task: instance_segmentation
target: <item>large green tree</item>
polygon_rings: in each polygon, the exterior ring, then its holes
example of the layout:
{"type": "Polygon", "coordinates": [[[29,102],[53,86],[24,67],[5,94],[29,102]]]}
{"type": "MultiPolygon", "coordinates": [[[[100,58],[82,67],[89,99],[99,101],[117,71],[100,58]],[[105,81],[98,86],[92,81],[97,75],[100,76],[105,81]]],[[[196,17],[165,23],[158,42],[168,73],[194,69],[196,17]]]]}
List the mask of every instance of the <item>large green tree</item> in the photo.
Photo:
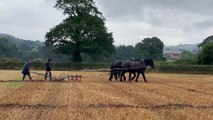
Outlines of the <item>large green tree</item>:
{"type": "Polygon", "coordinates": [[[202,47],[209,43],[213,43],[213,35],[210,35],[212,36],[208,36],[205,40],[204,38],[203,42],[198,45],[198,47],[202,47]]]}
{"type": "Polygon", "coordinates": [[[109,33],[106,27],[105,26],[105,20],[102,14],[97,8],[93,0],[57,0],[55,7],[59,10],[62,10],[64,15],[68,17],[67,18],[63,20],[63,22],[51,29],[50,30],[45,36],[46,40],[45,44],[48,46],[53,46],[55,47],[57,52],[62,54],[71,55],[74,62],[81,62],[82,60],[82,53],[85,54],[85,53],[92,56],[95,54],[95,55],[99,54],[108,57],[113,53],[114,53],[115,49],[113,45],[113,40],[112,33],[109,33]]]}
{"type": "Polygon", "coordinates": [[[201,50],[198,56],[198,63],[201,64],[213,64],[213,43],[208,43],[204,45],[201,50]]]}
{"type": "Polygon", "coordinates": [[[162,41],[158,38],[157,37],[153,37],[151,38],[146,38],[139,43],[135,44],[137,45],[135,46],[138,52],[138,55],[143,58],[152,58],[156,60],[165,60],[165,58],[163,56],[163,49],[164,45],[162,41]]]}

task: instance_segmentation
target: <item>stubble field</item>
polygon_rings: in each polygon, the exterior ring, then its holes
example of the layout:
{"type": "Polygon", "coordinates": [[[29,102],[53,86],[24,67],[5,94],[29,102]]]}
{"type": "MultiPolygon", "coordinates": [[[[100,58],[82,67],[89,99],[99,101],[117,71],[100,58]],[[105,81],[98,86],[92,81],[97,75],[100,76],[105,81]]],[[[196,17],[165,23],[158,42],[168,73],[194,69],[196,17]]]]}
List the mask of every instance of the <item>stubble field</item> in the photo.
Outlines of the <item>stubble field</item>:
{"type": "MultiPolygon", "coordinates": [[[[196,75],[174,74],[159,74],[151,73],[145,74],[149,83],[144,83],[141,75],[138,83],[133,81],[129,82],[108,81],[108,74],[105,72],[71,71],[53,71],[54,78],[69,74],[80,74],[84,76],[81,82],[70,82],[66,81],[62,82],[56,82],[44,81],[42,77],[32,74],[33,81],[29,82],[27,78],[25,82],[21,82],[21,75],[20,71],[0,71],[0,119],[5,120],[15,119],[26,120],[32,119],[73,120],[91,119],[94,120],[139,120],[208,120],[213,120],[213,75],[196,75]]],[[[43,71],[36,71],[41,73],[43,71]]]]}

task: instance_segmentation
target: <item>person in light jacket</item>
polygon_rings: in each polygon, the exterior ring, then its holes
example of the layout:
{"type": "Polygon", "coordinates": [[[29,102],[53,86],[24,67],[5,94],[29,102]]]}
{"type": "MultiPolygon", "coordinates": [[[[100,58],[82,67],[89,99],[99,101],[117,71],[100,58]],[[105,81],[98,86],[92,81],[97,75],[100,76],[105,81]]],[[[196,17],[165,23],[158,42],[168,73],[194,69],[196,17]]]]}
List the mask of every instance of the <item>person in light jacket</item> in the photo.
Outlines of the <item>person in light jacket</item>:
{"type": "Polygon", "coordinates": [[[23,82],[26,76],[27,75],[31,81],[32,79],[32,78],[30,74],[30,72],[31,62],[32,62],[30,58],[25,64],[22,70],[23,77],[22,80],[23,82]]]}

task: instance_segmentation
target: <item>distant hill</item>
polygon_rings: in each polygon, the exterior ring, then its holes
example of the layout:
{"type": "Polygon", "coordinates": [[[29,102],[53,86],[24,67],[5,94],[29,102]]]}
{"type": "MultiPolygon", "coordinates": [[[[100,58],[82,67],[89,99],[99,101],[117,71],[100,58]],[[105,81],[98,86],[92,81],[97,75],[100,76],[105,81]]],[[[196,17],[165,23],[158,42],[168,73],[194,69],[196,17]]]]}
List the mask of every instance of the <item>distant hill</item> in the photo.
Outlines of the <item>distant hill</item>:
{"type": "Polygon", "coordinates": [[[178,60],[182,58],[182,52],[184,51],[188,51],[192,53],[192,56],[198,53],[199,51],[199,49],[198,44],[179,44],[181,45],[171,46],[164,46],[164,48],[163,52],[164,56],[168,59],[174,60],[178,60]]]}
{"type": "Polygon", "coordinates": [[[195,54],[196,53],[200,50],[199,49],[198,44],[179,44],[181,45],[171,46],[164,46],[164,53],[173,52],[180,53],[184,51],[189,51],[195,54]]]}
{"type": "Polygon", "coordinates": [[[54,48],[45,46],[44,42],[38,41],[40,40],[35,41],[29,40],[20,39],[8,34],[4,34],[0,33],[0,62],[5,62],[5,58],[7,62],[8,60],[6,59],[14,59],[20,61],[24,61],[30,58],[34,60],[35,61],[45,61],[49,58],[51,58],[55,61],[53,62],[68,62],[70,58],[64,55],[60,55],[53,52],[54,48]]]}
{"type": "Polygon", "coordinates": [[[4,34],[0,33],[0,38],[5,38],[7,39],[9,43],[14,44],[15,44],[18,49],[25,50],[30,50],[34,48],[38,48],[39,47],[44,46],[44,42],[38,41],[40,40],[34,41],[30,40],[26,40],[14,37],[14,36],[8,34],[4,34]]]}

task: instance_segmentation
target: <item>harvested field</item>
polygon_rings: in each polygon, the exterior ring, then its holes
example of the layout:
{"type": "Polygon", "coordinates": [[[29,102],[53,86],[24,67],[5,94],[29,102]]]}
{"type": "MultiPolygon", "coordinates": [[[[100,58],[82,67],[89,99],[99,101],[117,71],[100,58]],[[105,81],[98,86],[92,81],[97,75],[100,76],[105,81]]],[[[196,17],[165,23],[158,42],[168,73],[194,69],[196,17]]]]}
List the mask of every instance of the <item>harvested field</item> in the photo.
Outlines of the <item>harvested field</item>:
{"type": "Polygon", "coordinates": [[[103,72],[89,72],[77,71],[53,72],[54,77],[58,77],[69,74],[80,74],[84,76],[81,82],[70,82],[66,81],[60,82],[54,82],[44,81],[43,78],[37,75],[32,75],[34,80],[31,82],[21,82],[21,76],[20,71],[0,71],[0,119],[4,120],[17,119],[23,120],[34,119],[48,119],[61,120],[80,119],[121,120],[125,119],[130,120],[148,119],[155,120],[213,120],[213,75],[196,75],[174,74],[156,74],[150,73],[146,74],[149,83],[144,83],[141,75],[138,83],[133,81],[129,82],[108,81],[108,74],[103,72]]]}

